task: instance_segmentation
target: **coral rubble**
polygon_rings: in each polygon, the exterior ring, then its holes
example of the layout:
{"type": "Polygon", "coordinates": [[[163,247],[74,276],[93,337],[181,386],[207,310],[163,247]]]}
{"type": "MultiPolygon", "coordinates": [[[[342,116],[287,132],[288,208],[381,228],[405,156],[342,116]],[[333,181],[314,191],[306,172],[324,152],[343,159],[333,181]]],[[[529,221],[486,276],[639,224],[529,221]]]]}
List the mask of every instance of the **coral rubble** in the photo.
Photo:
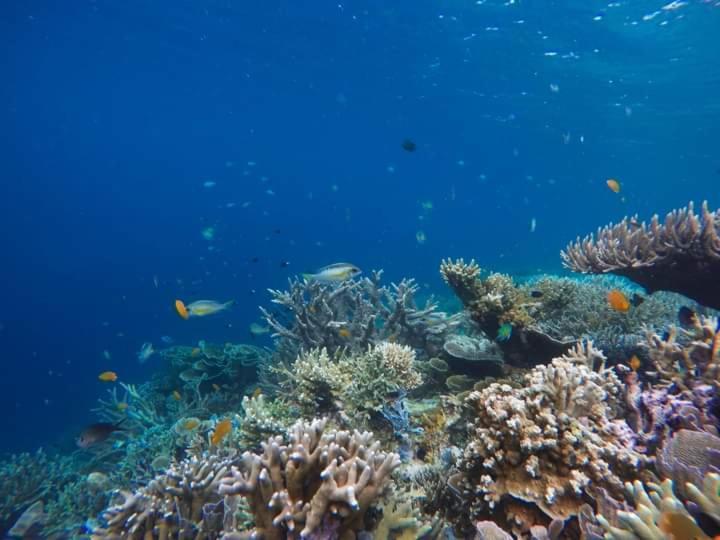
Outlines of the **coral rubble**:
{"type": "Polygon", "coordinates": [[[662,223],[656,214],[648,224],[638,222],[637,217],[626,218],[616,225],[610,225],[599,230],[595,237],[591,235],[570,244],[562,253],[564,264],[572,270],[585,273],[612,273],[627,277],[641,285],[649,292],[664,290],[681,293],[709,307],[720,309],[720,282],[716,277],[720,272],[720,211],[711,212],[706,202],[701,205],[700,215],[696,215],[692,201],[687,207],[670,212],[662,223]]]}

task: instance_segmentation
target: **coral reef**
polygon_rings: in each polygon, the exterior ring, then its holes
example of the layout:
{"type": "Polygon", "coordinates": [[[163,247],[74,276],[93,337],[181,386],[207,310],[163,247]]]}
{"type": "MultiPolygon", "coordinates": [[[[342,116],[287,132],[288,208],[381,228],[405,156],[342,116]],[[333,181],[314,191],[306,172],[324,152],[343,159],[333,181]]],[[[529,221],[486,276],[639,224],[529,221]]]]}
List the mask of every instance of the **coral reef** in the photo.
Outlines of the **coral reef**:
{"type": "Polygon", "coordinates": [[[415,360],[415,352],[409,347],[395,343],[383,342],[367,348],[364,352],[354,354],[338,353],[331,356],[326,349],[316,349],[300,354],[292,365],[272,368],[278,374],[280,387],[291,402],[296,403],[308,415],[342,409],[352,411],[357,418],[366,420],[383,409],[388,399],[393,399],[418,386],[423,382],[415,360]]]}
{"type": "MultiPolygon", "coordinates": [[[[471,393],[467,401],[475,407],[472,436],[459,464],[459,471],[453,480],[454,488],[468,506],[470,516],[475,518],[509,511],[507,505],[517,501],[534,504],[549,519],[564,519],[577,514],[584,501],[584,493],[590,483],[606,487],[616,493],[622,491],[623,479],[633,477],[647,463],[647,458],[634,450],[630,429],[621,417],[622,406],[621,383],[611,369],[605,367],[603,355],[588,343],[578,345],[567,355],[554,359],[550,365],[535,367],[526,378],[526,387],[516,390],[507,385],[495,383],[481,391],[471,393]]],[[[516,532],[526,534],[532,526],[543,522],[524,522],[516,532]]]]}
{"type": "Polygon", "coordinates": [[[459,319],[437,311],[437,304],[429,299],[423,307],[416,306],[415,296],[419,288],[411,278],[389,286],[380,286],[382,271],[376,271],[369,277],[345,281],[339,284],[324,284],[318,281],[290,280],[288,291],[271,290],[272,302],[280,306],[280,311],[260,308],[268,324],[280,339],[279,352],[284,359],[293,358],[301,350],[326,349],[331,353],[341,350],[360,352],[366,350],[369,345],[388,340],[408,345],[430,357],[440,351],[445,338],[459,323],[459,319]]]}
{"type": "Polygon", "coordinates": [[[451,287],[480,330],[489,338],[501,337],[499,333],[501,328],[510,333],[497,341],[506,361],[519,364],[533,364],[544,363],[564,353],[577,339],[557,339],[541,329],[532,313],[537,308],[538,302],[530,295],[530,291],[517,286],[508,275],[493,273],[483,279],[479,266],[473,260],[466,264],[463,259],[442,261],[440,271],[444,281],[451,287]]]}
{"type": "MultiPolygon", "coordinates": [[[[363,518],[368,508],[382,493],[391,473],[400,464],[399,455],[380,452],[370,433],[338,431],[325,432],[325,421],[316,420],[311,423],[300,422],[293,427],[289,444],[285,446],[281,438],[272,438],[265,444],[261,455],[245,452],[238,466],[233,466],[228,477],[220,481],[219,493],[227,498],[236,496],[248,498],[254,522],[254,535],[269,540],[286,538],[289,533],[300,530],[300,537],[309,538],[312,534],[319,538],[326,534],[334,538],[355,537],[345,535],[349,531],[355,532],[364,529],[363,518]]],[[[226,524],[226,535],[233,532],[234,523],[226,524]]]]}
{"type": "Polygon", "coordinates": [[[656,214],[649,223],[639,223],[637,217],[626,218],[616,225],[610,225],[600,229],[594,237],[579,238],[562,252],[563,263],[574,271],[586,273],[612,273],[630,278],[651,293],[660,290],[674,291],[687,296],[708,307],[720,309],[720,283],[716,277],[720,269],[720,211],[711,212],[705,201],[701,206],[700,215],[696,215],[692,201],[687,207],[670,212],[662,223],[656,214]]]}

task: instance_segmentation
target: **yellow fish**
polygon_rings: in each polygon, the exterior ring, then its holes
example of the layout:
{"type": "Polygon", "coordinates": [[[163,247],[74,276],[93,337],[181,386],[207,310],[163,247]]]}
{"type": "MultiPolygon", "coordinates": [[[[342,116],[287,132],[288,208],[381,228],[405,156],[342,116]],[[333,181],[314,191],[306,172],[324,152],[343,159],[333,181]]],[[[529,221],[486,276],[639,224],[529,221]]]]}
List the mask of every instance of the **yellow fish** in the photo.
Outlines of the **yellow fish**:
{"type": "Polygon", "coordinates": [[[302,277],[308,281],[333,282],[341,282],[359,275],[361,271],[358,267],[349,263],[335,263],[324,267],[312,274],[303,274],[302,277]]]}
{"type": "Polygon", "coordinates": [[[339,335],[344,338],[348,338],[351,336],[351,332],[346,328],[341,328],[338,332],[339,335]]]}
{"type": "Polygon", "coordinates": [[[175,401],[179,401],[183,398],[181,398],[181,394],[176,390],[175,389],[172,393],[172,396],[175,401]]]}
{"type": "Polygon", "coordinates": [[[124,412],[128,407],[128,403],[124,402],[118,402],[116,405],[117,410],[124,412]]]}
{"type": "Polygon", "coordinates": [[[633,355],[629,361],[628,362],[630,366],[633,371],[637,371],[641,366],[641,362],[637,355],[633,355]]]}
{"type": "Polygon", "coordinates": [[[611,178],[606,181],[606,183],[609,188],[609,189],[615,193],[619,193],[621,189],[620,184],[617,180],[611,178]]]}
{"type": "Polygon", "coordinates": [[[112,371],[106,371],[99,374],[98,378],[100,381],[107,382],[113,382],[117,381],[118,377],[116,373],[112,371]]]}
{"type": "Polygon", "coordinates": [[[199,300],[186,305],[182,301],[178,300],[176,302],[176,309],[181,317],[188,320],[191,317],[202,317],[215,314],[225,310],[232,306],[234,302],[233,300],[224,303],[220,303],[213,300],[199,300]]]}

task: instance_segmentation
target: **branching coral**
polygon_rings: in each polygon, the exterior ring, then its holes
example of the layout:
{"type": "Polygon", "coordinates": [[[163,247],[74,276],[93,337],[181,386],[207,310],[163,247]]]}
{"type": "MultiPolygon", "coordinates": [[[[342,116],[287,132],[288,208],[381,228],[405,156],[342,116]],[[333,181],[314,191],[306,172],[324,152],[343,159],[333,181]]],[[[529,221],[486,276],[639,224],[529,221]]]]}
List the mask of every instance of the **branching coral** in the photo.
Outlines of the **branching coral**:
{"type": "Polygon", "coordinates": [[[599,230],[595,237],[591,235],[583,239],[579,238],[562,252],[563,263],[572,270],[585,273],[612,273],[628,277],[650,291],[665,290],[679,292],[709,307],[720,309],[720,282],[717,278],[720,267],[720,211],[710,212],[706,202],[702,203],[700,215],[695,214],[692,201],[687,207],[670,212],[662,223],[656,214],[648,224],[638,222],[637,217],[626,218],[617,225],[610,225],[599,230]]]}
{"type": "Polygon", "coordinates": [[[495,383],[481,391],[471,393],[468,402],[476,408],[472,436],[460,464],[460,475],[455,482],[456,488],[470,504],[471,515],[479,517],[513,500],[536,504],[549,518],[563,519],[577,514],[583,502],[585,490],[591,482],[617,492],[622,490],[622,478],[632,478],[646,462],[646,458],[633,450],[631,433],[625,422],[618,417],[621,407],[621,383],[612,370],[605,367],[603,355],[589,344],[580,344],[567,355],[554,359],[550,365],[535,367],[526,378],[526,387],[516,390],[507,385],[495,383]]]}
{"type": "Polygon", "coordinates": [[[263,393],[252,397],[244,396],[242,403],[243,415],[236,437],[239,448],[255,448],[273,434],[285,433],[288,429],[297,419],[296,411],[281,397],[268,400],[263,393]]]}
{"type": "Polygon", "coordinates": [[[170,467],[164,474],[157,476],[146,486],[133,493],[121,490],[114,495],[114,503],[102,514],[108,525],[95,532],[94,538],[156,538],[163,539],[171,537],[200,538],[219,533],[211,516],[206,513],[206,505],[219,502],[223,497],[217,492],[220,481],[229,471],[234,458],[225,458],[215,455],[208,454],[198,457],[194,456],[170,467]]]}
{"type": "Polygon", "coordinates": [[[282,390],[308,414],[342,408],[367,419],[374,413],[381,411],[389,398],[399,393],[403,393],[420,385],[422,379],[415,363],[415,352],[407,346],[385,342],[367,348],[364,352],[353,354],[338,353],[331,357],[326,349],[314,350],[300,354],[292,366],[274,368],[278,374],[282,390]]]}
{"type": "MultiPolygon", "coordinates": [[[[300,528],[300,538],[322,538],[324,532],[334,538],[344,538],[347,531],[360,531],[363,527],[363,516],[370,505],[379,497],[392,472],[400,463],[398,455],[381,452],[369,433],[338,431],[325,432],[325,422],[317,420],[309,424],[300,421],[293,427],[289,445],[284,445],[281,438],[271,438],[263,446],[263,454],[244,453],[239,465],[233,466],[228,477],[221,480],[219,493],[227,497],[247,497],[255,522],[254,536],[268,540],[278,540],[294,536],[300,528]]],[[[230,523],[225,532],[231,532],[235,524],[230,523]]]]}
{"type": "Polygon", "coordinates": [[[42,449],[33,454],[25,453],[11,456],[6,460],[0,463],[0,526],[5,525],[9,526],[9,520],[20,512],[23,508],[44,497],[52,487],[55,477],[53,473],[63,466],[54,463],[42,449]]]}
{"type": "Polygon", "coordinates": [[[432,356],[439,351],[445,337],[460,321],[456,318],[451,318],[437,310],[437,304],[429,299],[423,307],[416,306],[415,295],[419,288],[411,278],[389,286],[380,286],[382,272],[378,271],[366,278],[351,280],[338,284],[324,284],[317,281],[290,280],[289,291],[270,290],[272,302],[279,305],[284,312],[277,313],[260,308],[267,322],[284,344],[280,350],[293,356],[301,349],[325,348],[332,353],[339,350],[363,352],[369,345],[389,339],[409,345],[432,356]]]}
{"type": "MultiPolygon", "coordinates": [[[[606,531],[605,538],[609,540],[666,540],[670,538],[681,539],[710,540],[709,536],[704,533],[693,516],[676,496],[673,490],[673,481],[665,480],[660,484],[650,483],[644,484],[639,481],[625,484],[629,499],[633,502],[634,507],[625,506],[625,509],[614,511],[609,515],[598,515],[597,520],[606,531]]],[[[720,499],[717,492],[720,485],[720,476],[716,474],[709,474],[705,478],[701,487],[689,483],[686,487],[690,492],[692,501],[689,506],[697,515],[703,514],[720,525],[720,499]]]]}

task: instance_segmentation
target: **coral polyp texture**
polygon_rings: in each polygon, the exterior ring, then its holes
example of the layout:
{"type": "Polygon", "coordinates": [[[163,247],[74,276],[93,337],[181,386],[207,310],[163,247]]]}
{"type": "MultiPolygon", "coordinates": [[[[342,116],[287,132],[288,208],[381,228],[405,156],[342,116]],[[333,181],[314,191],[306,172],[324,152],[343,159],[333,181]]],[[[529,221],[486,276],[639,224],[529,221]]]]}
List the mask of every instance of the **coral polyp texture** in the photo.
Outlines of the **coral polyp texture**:
{"type": "Polygon", "coordinates": [[[486,516],[499,517],[501,522],[515,522],[517,534],[524,534],[541,521],[530,521],[517,525],[518,519],[510,519],[509,513],[517,513],[513,506],[531,503],[548,519],[565,519],[578,514],[589,485],[603,486],[617,494],[621,494],[624,479],[633,477],[648,460],[634,449],[630,429],[622,418],[622,385],[612,369],[606,367],[602,353],[593,348],[592,343],[579,344],[566,355],[555,359],[549,365],[535,367],[526,377],[526,386],[518,390],[497,382],[478,392],[472,392],[467,401],[474,409],[470,439],[459,465],[459,471],[452,481],[455,491],[466,503],[471,516],[476,519],[486,516]]]}
{"type": "Polygon", "coordinates": [[[706,202],[701,205],[700,213],[696,215],[692,201],[687,207],[670,212],[662,222],[656,214],[648,224],[638,222],[636,217],[622,219],[621,223],[600,228],[595,236],[591,235],[570,244],[561,254],[565,265],[572,270],[585,273],[611,273],[627,277],[644,287],[650,293],[660,290],[674,291],[687,296],[708,307],[720,310],[720,280],[716,279],[720,271],[720,211],[710,211],[706,202]]]}

